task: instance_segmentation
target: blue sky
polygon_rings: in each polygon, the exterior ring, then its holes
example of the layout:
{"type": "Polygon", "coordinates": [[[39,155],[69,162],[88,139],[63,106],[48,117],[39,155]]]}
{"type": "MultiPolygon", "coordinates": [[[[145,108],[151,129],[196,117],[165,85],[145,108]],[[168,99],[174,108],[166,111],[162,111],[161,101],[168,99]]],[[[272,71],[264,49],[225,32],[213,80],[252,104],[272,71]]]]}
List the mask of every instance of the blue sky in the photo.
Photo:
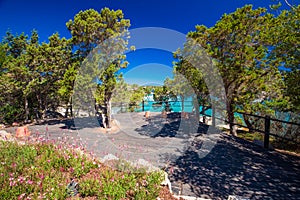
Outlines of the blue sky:
{"type": "MultiPolygon", "coordinates": [[[[260,7],[267,7],[274,2],[271,0],[181,0],[59,0],[39,0],[41,1],[33,0],[29,1],[23,0],[0,0],[0,37],[2,38],[9,28],[13,34],[17,33],[19,34],[23,32],[30,35],[31,30],[35,29],[39,32],[41,42],[46,41],[49,36],[58,31],[62,37],[70,38],[70,34],[65,25],[67,21],[71,19],[81,10],[92,8],[99,11],[104,7],[108,7],[111,9],[119,9],[123,10],[125,17],[131,20],[131,28],[150,27],[161,27],[171,29],[179,32],[185,34],[194,29],[195,25],[199,24],[203,24],[209,27],[214,25],[224,13],[229,13],[246,4],[253,4],[255,8],[260,7]]],[[[130,72],[132,68],[151,63],[157,63],[157,67],[153,64],[153,70],[148,70],[145,78],[153,76],[155,81],[158,73],[159,66],[172,66],[172,53],[159,50],[149,49],[146,49],[127,54],[128,59],[130,63],[129,68],[124,73],[130,72]]],[[[291,3],[299,3],[299,0],[290,0],[291,3]]],[[[139,80],[142,73],[137,73],[139,80]]],[[[133,79],[136,78],[132,72],[133,79]]],[[[146,65],[148,68],[152,65],[146,65]]]]}

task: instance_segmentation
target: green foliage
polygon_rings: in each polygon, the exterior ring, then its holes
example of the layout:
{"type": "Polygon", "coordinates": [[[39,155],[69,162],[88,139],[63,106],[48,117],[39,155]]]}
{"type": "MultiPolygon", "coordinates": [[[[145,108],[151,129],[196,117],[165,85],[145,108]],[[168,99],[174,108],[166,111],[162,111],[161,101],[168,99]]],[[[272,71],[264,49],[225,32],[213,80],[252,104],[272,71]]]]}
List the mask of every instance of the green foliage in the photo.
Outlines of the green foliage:
{"type": "MultiPolygon", "coordinates": [[[[251,5],[247,5],[229,14],[224,14],[214,26],[209,28],[202,25],[196,26],[196,30],[188,34],[187,41],[183,48],[174,53],[174,57],[179,60],[174,65],[174,72],[183,76],[188,81],[183,81],[176,75],[173,80],[166,80],[164,87],[146,87],[128,86],[117,72],[128,64],[124,52],[127,48],[129,33],[130,21],[125,19],[122,11],[103,8],[100,12],[91,9],[77,13],[66,25],[72,35],[71,39],[60,38],[58,33],[51,35],[48,43],[40,43],[37,31],[33,30],[29,37],[23,33],[14,35],[8,31],[0,46],[0,119],[0,123],[9,123],[41,117],[45,110],[50,109],[55,110],[60,104],[69,105],[75,102],[78,109],[85,109],[92,113],[95,98],[98,103],[105,106],[107,111],[106,115],[110,119],[112,102],[123,100],[133,108],[139,105],[145,95],[154,91],[154,96],[157,101],[165,102],[169,99],[177,96],[190,95],[186,86],[191,87],[196,95],[195,104],[210,104],[214,98],[210,98],[207,87],[218,88],[213,86],[214,74],[220,73],[225,88],[227,117],[230,122],[234,121],[234,111],[241,111],[252,113],[274,115],[274,110],[300,112],[299,85],[299,30],[300,6],[292,6],[290,10],[280,10],[280,3],[272,6],[270,13],[264,8],[253,9],[251,5]],[[80,94],[74,97],[74,85],[75,79],[80,94]],[[211,64],[215,64],[217,70],[207,71],[206,67],[211,64]],[[186,59],[188,55],[194,53],[198,61],[186,59]],[[203,49],[194,48],[195,44],[200,45],[203,49]],[[78,70],[81,65],[84,69],[79,74],[78,70]],[[269,14],[276,9],[277,15],[269,14]],[[277,70],[280,66],[288,70],[277,70]],[[206,59],[205,53],[213,58],[206,59]]],[[[255,121],[244,116],[246,124],[250,127],[255,125],[255,121]]],[[[198,106],[195,106],[197,113],[198,106]]]]}
{"type": "MultiPolygon", "coordinates": [[[[112,97],[112,105],[115,105],[119,107],[122,106],[123,108],[125,107],[127,108],[122,110],[133,112],[137,109],[139,109],[142,102],[145,98],[147,95],[151,94],[151,87],[147,86],[140,86],[136,84],[127,84],[122,77],[120,78],[119,78],[113,92],[112,97]]],[[[98,92],[99,95],[102,92],[98,92]]]]}
{"type": "Polygon", "coordinates": [[[113,93],[119,77],[116,73],[122,68],[127,66],[125,59],[124,51],[127,49],[128,37],[128,29],[130,25],[130,21],[124,18],[123,12],[120,10],[113,11],[108,8],[103,8],[100,13],[95,10],[91,9],[85,11],[81,11],[75,15],[74,20],[71,20],[66,24],[72,35],[72,43],[78,50],[79,57],[82,62],[82,68],[77,78],[75,88],[79,93],[74,96],[74,101],[79,103],[77,104],[78,109],[85,109],[90,113],[90,106],[94,103],[90,100],[95,94],[95,88],[99,91],[104,94],[96,98],[97,101],[103,101],[106,107],[107,127],[111,127],[111,101],[113,93]],[[95,86],[95,80],[98,81],[99,86],[95,86]]]}
{"type": "Polygon", "coordinates": [[[287,88],[285,92],[285,94],[289,97],[291,105],[291,109],[289,110],[300,113],[300,86],[298,83],[300,82],[300,78],[299,73],[300,75],[299,69],[296,69],[292,71],[287,73],[286,74],[285,82],[287,86],[287,88]]]}
{"type": "MultiPolygon", "coordinates": [[[[36,118],[37,111],[41,113],[50,108],[55,109],[59,100],[57,93],[59,87],[56,82],[61,79],[70,63],[71,53],[69,42],[64,38],[61,39],[57,33],[49,37],[49,43],[38,44],[38,35],[36,31],[33,31],[31,37],[29,38],[23,34],[14,36],[8,32],[6,37],[3,41],[6,53],[7,61],[2,64],[3,71],[2,72],[0,78],[6,84],[2,86],[0,96],[2,102],[9,102],[11,106],[15,108],[9,110],[17,110],[21,112],[17,120],[28,119],[32,117],[36,118]]],[[[4,118],[9,118],[9,113],[4,112],[4,118]]],[[[11,121],[4,120],[7,123],[11,123],[11,121]]]]}
{"type": "MultiPolygon", "coordinates": [[[[157,101],[157,103],[152,105],[155,106],[161,107],[162,105],[164,106],[164,110],[167,112],[171,111],[170,106],[168,101],[174,99],[172,100],[176,100],[177,98],[176,94],[169,88],[168,84],[166,84],[162,86],[157,86],[153,87],[153,95],[154,101],[157,101]]],[[[170,81],[168,80],[167,80],[165,81],[170,81]]]]}
{"type": "Polygon", "coordinates": [[[84,58],[99,44],[103,43],[106,40],[117,35],[122,33],[128,29],[130,25],[130,21],[128,19],[124,19],[124,13],[120,10],[113,11],[108,8],[104,8],[99,12],[93,9],[90,9],[85,11],[81,11],[75,15],[74,20],[70,20],[66,25],[70,31],[72,35],[72,43],[79,46],[80,55],[84,58]]]}
{"type": "Polygon", "coordinates": [[[5,62],[7,59],[6,53],[4,45],[0,43],[0,74],[2,74],[2,72],[4,69],[2,67],[5,62]]]}
{"type": "Polygon", "coordinates": [[[300,42],[299,27],[300,9],[300,5],[294,7],[290,10],[282,10],[278,17],[274,18],[272,22],[273,26],[270,27],[270,34],[268,38],[269,44],[273,47],[270,56],[271,58],[282,66],[288,70],[283,73],[286,87],[284,94],[289,97],[290,103],[288,109],[292,111],[299,112],[300,110],[300,102],[299,98],[300,94],[299,86],[298,81],[299,83],[300,57],[300,42]]]}
{"type": "Polygon", "coordinates": [[[238,137],[239,137],[252,142],[252,141],[257,140],[263,141],[263,134],[259,133],[254,132],[256,133],[244,132],[240,132],[242,133],[238,133],[238,137]]]}
{"type": "Polygon", "coordinates": [[[196,66],[192,65],[192,63],[187,60],[186,61],[185,55],[190,51],[189,49],[190,45],[186,44],[183,50],[178,49],[174,54],[174,58],[176,58],[180,60],[174,64],[174,70],[175,74],[179,74],[179,76],[183,76],[185,78],[184,80],[185,84],[189,84],[188,85],[183,87],[189,87],[189,90],[192,89],[193,93],[197,94],[196,95],[198,105],[199,104],[205,104],[209,102],[208,95],[209,95],[207,86],[203,76],[204,76],[203,72],[196,68],[196,66]]]}
{"type": "MultiPolygon", "coordinates": [[[[42,146],[36,145],[20,145],[14,142],[1,142],[0,147],[1,151],[0,155],[2,163],[1,162],[0,172],[2,175],[0,179],[1,185],[0,193],[3,199],[15,199],[23,197],[23,198],[28,197],[36,199],[37,198],[41,198],[43,196],[46,198],[51,199],[55,197],[59,199],[66,197],[64,187],[58,186],[65,181],[65,177],[61,171],[55,171],[48,167],[48,159],[53,158],[50,156],[45,156],[42,161],[38,159],[45,154],[38,149],[42,146]],[[14,159],[10,158],[14,157],[14,159]],[[38,165],[41,163],[42,165],[38,165]]],[[[45,150],[51,151],[53,147],[49,146],[42,149],[45,150]]]]}
{"type": "Polygon", "coordinates": [[[6,48],[7,56],[11,56],[14,58],[16,58],[22,55],[26,49],[28,36],[23,33],[20,35],[16,35],[14,36],[11,32],[7,31],[6,35],[4,38],[3,44],[4,43],[6,48]]]}
{"type": "Polygon", "coordinates": [[[137,109],[145,98],[147,94],[147,90],[146,87],[140,86],[133,84],[131,87],[129,107],[130,109],[130,111],[134,111],[136,107],[137,109]]]}
{"type": "Polygon", "coordinates": [[[19,114],[24,112],[22,107],[18,106],[20,105],[15,105],[5,104],[0,108],[0,113],[3,113],[2,117],[0,117],[0,121],[5,123],[7,124],[11,124],[16,121],[19,121],[23,117],[19,114]]]}
{"type": "Polygon", "coordinates": [[[81,181],[80,188],[80,193],[83,197],[94,196],[102,197],[102,199],[121,199],[125,198],[136,199],[156,199],[159,193],[159,185],[162,181],[163,176],[160,172],[156,172],[146,173],[146,171],[141,169],[136,169],[129,164],[125,161],[118,161],[117,166],[118,171],[102,171],[101,174],[96,170],[87,176],[90,177],[94,177],[90,179],[85,178],[82,183],[81,181]],[[101,176],[94,176],[98,173],[101,176]]]}
{"type": "Polygon", "coordinates": [[[185,98],[190,97],[195,97],[195,93],[192,87],[192,84],[181,74],[175,70],[179,68],[175,68],[174,72],[173,70],[174,78],[172,79],[167,78],[164,82],[165,87],[166,87],[171,91],[172,97],[173,99],[177,99],[178,95],[179,96],[181,100],[182,110],[183,113],[184,109],[184,104],[185,98]]]}
{"type": "MultiPolygon", "coordinates": [[[[252,5],[247,5],[229,14],[224,14],[220,20],[213,27],[209,28],[203,26],[196,26],[196,31],[188,33],[188,37],[202,46],[212,58],[215,65],[222,78],[226,95],[226,103],[227,117],[228,121],[232,123],[235,119],[233,113],[238,110],[242,110],[246,112],[254,113],[258,111],[265,112],[269,110],[280,110],[288,108],[288,100],[284,94],[285,86],[280,72],[278,68],[282,64],[270,49],[277,45],[281,46],[279,41],[275,42],[271,40],[273,32],[280,33],[271,29],[277,26],[273,23],[281,17],[276,18],[267,12],[265,8],[252,9],[252,5]]],[[[181,52],[176,52],[175,55],[179,56],[180,60],[177,64],[178,71],[185,75],[188,80],[192,80],[193,73],[191,65],[180,56],[194,47],[195,43],[191,42],[191,44],[187,43],[181,52]],[[186,73],[189,69],[190,73],[186,73]]],[[[203,77],[217,73],[217,72],[200,71],[200,75],[196,75],[203,83],[203,77]]],[[[194,84],[201,92],[205,91],[203,84],[194,84]]],[[[202,52],[195,52],[194,53],[199,54],[202,52]]],[[[201,83],[201,81],[196,81],[196,83],[201,83]]]]}
{"type": "Polygon", "coordinates": [[[165,102],[173,98],[177,98],[176,97],[168,87],[169,86],[165,85],[163,86],[157,86],[153,87],[154,94],[153,95],[154,101],[161,102],[165,102]]]}
{"type": "MultiPolygon", "coordinates": [[[[122,53],[127,43],[126,32],[130,24],[129,20],[123,19],[123,14],[121,10],[114,11],[104,7],[99,14],[96,10],[82,11],[75,16],[74,21],[70,20],[67,24],[68,29],[71,31],[72,37],[70,41],[64,38],[60,38],[58,32],[49,37],[49,43],[39,43],[37,31],[33,31],[30,37],[26,36],[23,32],[21,35],[14,35],[8,32],[0,47],[0,61],[1,67],[0,80],[5,84],[1,85],[0,102],[10,102],[11,108],[5,107],[4,104],[0,106],[5,108],[1,109],[2,122],[7,123],[11,123],[14,119],[6,120],[17,111],[22,111],[21,116],[16,120],[26,120],[40,116],[48,109],[55,110],[60,103],[67,105],[72,103],[73,88],[75,79],[78,74],[77,70],[83,60],[90,52],[94,48],[100,43],[112,37],[125,37],[124,40],[121,39],[115,42],[119,53],[104,73],[96,72],[91,72],[102,81],[101,87],[105,88],[104,93],[106,98],[105,102],[111,98],[111,93],[116,83],[117,77],[115,74],[121,67],[126,67],[125,57],[122,53]],[[78,51],[72,52],[71,45],[78,51]],[[19,108],[21,104],[22,109],[19,108]]],[[[84,81],[79,77],[78,82],[82,81],[84,85],[91,78],[84,81]]]]}
{"type": "Polygon", "coordinates": [[[75,149],[70,148],[66,141],[56,142],[55,144],[48,141],[44,142],[19,144],[15,142],[0,141],[0,158],[1,162],[0,169],[0,185],[1,183],[0,193],[2,199],[24,199],[28,198],[35,199],[41,198],[52,199],[65,199],[68,195],[67,185],[70,182],[68,178],[73,177],[79,185],[79,192],[81,197],[96,197],[102,199],[120,199],[124,198],[145,199],[156,199],[159,191],[159,185],[163,177],[160,172],[146,173],[145,170],[139,169],[135,172],[133,167],[128,166],[129,171],[116,171],[104,166],[97,161],[81,153],[75,149]]]}

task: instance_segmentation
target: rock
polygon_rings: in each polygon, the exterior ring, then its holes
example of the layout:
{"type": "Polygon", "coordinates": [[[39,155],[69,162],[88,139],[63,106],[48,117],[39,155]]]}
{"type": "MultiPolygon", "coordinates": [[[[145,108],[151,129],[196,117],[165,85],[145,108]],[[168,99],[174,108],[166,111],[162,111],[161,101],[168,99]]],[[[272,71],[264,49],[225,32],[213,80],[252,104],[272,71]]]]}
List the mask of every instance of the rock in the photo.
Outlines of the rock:
{"type": "Polygon", "coordinates": [[[19,126],[20,124],[16,122],[14,122],[13,121],[12,126],[19,126]]]}
{"type": "Polygon", "coordinates": [[[147,111],[145,113],[145,118],[148,119],[150,118],[150,113],[151,112],[147,111]]]}
{"type": "Polygon", "coordinates": [[[166,111],[162,111],[162,118],[166,119],[167,117],[167,112],[166,111]]]}
{"type": "MultiPolygon", "coordinates": [[[[198,197],[188,196],[178,195],[174,195],[174,197],[179,199],[182,200],[180,199],[187,200],[210,200],[212,199],[208,197],[208,196],[204,198],[198,197]]],[[[204,196],[206,196],[205,194],[204,196]]]]}
{"type": "Polygon", "coordinates": [[[75,197],[79,192],[79,184],[73,180],[70,180],[72,181],[68,184],[67,188],[67,192],[68,196],[75,197]]]}
{"type": "Polygon", "coordinates": [[[182,112],[181,115],[181,117],[185,119],[189,119],[189,114],[186,112],[182,112]]]}
{"type": "Polygon", "coordinates": [[[0,129],[4,129],[5,127],[5,125],[4,124],[0,124],[0,129]]]}
{"type": "Polygon", "coordinates": [[[28,137],[31,135],[31,132],[29,131],[27,126],[21,126],[23,127],[18,127],[16,131],[16,136],[17,138],[28,137]]]}
{"type": "Polygon", "coordinates": [[[168,188],[171,194],[173,194],[172,189],[171,183],[168,177],[168,175],[165,171],[164,173],[164,179],[161,183],[160,185],[163,186],[168,186],[168,188]]]}
{"type": "Polygon", "coordinates": [[[249,132],[249,128],[241,127],[240,127],[236,130],[244,132],[249,132]]]}
{"type": "Polygon", "coordinates": [[[247,198],[239,196],[233,195],[229,195],[227,200],[249,200],[251,199],[247,198]]]}
{"type": "Polygon", "coordinates": [[[219,124],[217,125],[216,126],[216,127],[221,129],[224,130],[230,130],[229,124],[219,124]]]}
{"type": "Polygon", "coordinates": [[[118,160],[120,159],[112,154],[108,154],[106,155],[101,159],[99,160],[103,163],[106,163],[104,162],[114,160],[118,160]]]}
{"type": "Polygon", "coordinates": [[[12,135],[4,130],[0,130],[0,140],[12,140],[12,135]]]}
{"type": "Polygon", "coordinates": [[[136,160],[136,161],[131,163],[131,165],[138,168],[142,168],[146,169],[147,172],[159,171],[161,170],[157,167],[156,167],[147,161],[143,159],[139,158],[141,159],[136,160]]]}
{"type": "Polygon", "coordinates": [[[52,118],[56,119],[60,118],[61,119],[65,117],[60,113],[55,111],[47,110],[46,110],[43,115],[44,115],[44,118],[47,118],[54,119],[52,118]]]}

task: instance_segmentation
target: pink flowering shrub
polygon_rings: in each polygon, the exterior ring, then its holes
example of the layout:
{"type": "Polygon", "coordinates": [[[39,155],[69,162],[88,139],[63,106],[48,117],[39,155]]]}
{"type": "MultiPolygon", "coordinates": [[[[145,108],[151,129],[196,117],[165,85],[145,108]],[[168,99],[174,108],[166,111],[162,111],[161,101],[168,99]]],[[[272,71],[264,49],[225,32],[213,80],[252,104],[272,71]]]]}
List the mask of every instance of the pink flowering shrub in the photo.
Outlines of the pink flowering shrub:
{"type": "Polygon", "coordinates": [[[1,199],[16,199],[20,200],[41,199],[66,199],[68,196],[67,188],[71,178],[79,184],[79,195],[82,197],[95,197],[99,199],[156,199],[159,193],[159,186],[162,179],[162,175],[156,172],[148,174],[143,170],[138,173],[132,173],[125,170],[115,170],[102,164],[91,155],[86,152],[83,144],[79,143],[68,144],[67,138],[58,142],[51,140],[40,139],[34,142],[28,141],[22,144],[16,142],[0,141],[0,195],[1,199]]]}

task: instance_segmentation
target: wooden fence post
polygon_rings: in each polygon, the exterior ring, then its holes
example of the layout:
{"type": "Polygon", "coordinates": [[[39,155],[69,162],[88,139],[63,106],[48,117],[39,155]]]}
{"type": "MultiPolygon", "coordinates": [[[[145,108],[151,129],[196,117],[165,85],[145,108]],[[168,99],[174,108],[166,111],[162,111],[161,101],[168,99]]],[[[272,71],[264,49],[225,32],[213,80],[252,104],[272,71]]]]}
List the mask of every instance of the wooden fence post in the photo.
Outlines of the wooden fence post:
{"type": "Polygon", "coordinates": [[[269,148],[269,144],[270,128],[270,116],[266,115],[265,118],[265,126],[264,141],[264,148],[268,148],[267,149],[269,148]]]}
{"type": "Polygon", "coordinates": [[[145,101],[143,99],[142,104],[142,110],[144,113],[145,109],[145,101]]]}

